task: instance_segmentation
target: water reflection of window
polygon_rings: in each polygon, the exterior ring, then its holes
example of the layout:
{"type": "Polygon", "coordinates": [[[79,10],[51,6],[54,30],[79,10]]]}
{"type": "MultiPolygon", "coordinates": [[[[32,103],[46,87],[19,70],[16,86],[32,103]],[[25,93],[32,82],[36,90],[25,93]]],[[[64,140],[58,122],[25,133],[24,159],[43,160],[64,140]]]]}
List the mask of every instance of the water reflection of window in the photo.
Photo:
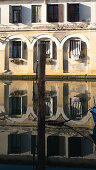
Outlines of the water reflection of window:
{"type": "Polygon", "coordinates": [[[8,154],[13,154],[11,153],[17,154],[26,153],[30,153],[31,151],[31,136],[30,132],[26,132],[22,133],[14,132],[16,133],[13,133],[9,135],[8,136],[8,154]]]}
{"type": "Polygon", "coordinates": [[[70,106],[71,116],[79,117],[82,118],[82,105],[79,97],[74,97],[70,99],[70,106]]]}
{"type": "Polygon", "coordinates": [[[72,157],[85,156],[93,153],[93,144],[89,139],[82,137],[69,137],[68,140],[68,153],[69,157],[72,157]]]}
{"type": "MultiPolygon", "coordinates": [[[[70,92],[70,83],[68,84],[69,83],[64,83],[63,88],[63,106],[64,114],[68,117],[66,118],[73,119],[80,119],[86,115],[87,114],[88,106],[88,101],[90,98],[88,96],[88,92],[89,91],[85,90],[84,91],[84,93],[80,93],[80,92],[82,89],[81,85],[80,87],[79,85],[76,92],[76,89],[74,93],[77,95],[72,96],[72,94],[75,88],[74,87],[72,91],[72,88],[70,92]],[[77,114],[77,118],[76,116],[77,114]]],[[[84,89],[85,89],[86,86],[84,84],[84,89]]]]}
{"type": "Polygon", "coordinates": [[[47,141],[47,156],[64,156],[66,152],[65,145],[65,137],[63,136],[48,136],[47,141]]]}
{"type": "Polygon", "coordinates": [[[87,114],[88,106],[88,93],[87,92],[83,94],[81,92],[79,95],[75,96],[70,99],[70,117],[76,119],[81,119],[87,114]]]}
{"type": "Polygon", "coordinates": [[[47,97],[45,101],[46,115],[46,116],[51,117],[56,114],[56,109],[57,111],[56,107],[57,103],[57,97],[56,96],[54,97],[47,97]]]}
{"type": "Polygon", "coordinates": [[[12,134],[8,136],[8,153],[11,154],[12,153],[17,154],[21,153],[21,135],[19,134],[12,134]]]}
{"type": "Polygon", "coordinates": [[[23,91],[18,91],[18,94],[16,91],[10,95],[9,100],[9,115],[19,115],[26,114],[27,108],[27,95],[25,95],[21,92],[23,91]]]}
{"type": "MultiPolygon", "coordinates": [[[[56,114],[57,108],[57,98],[56,91],[46,91],[45,94],[45,103],[46,117],[51,117],[56,114]]],[[[33,108],[36,115],[37,113],[37,107],[38,93],[38,88],[36,84],[34,84],[33,89],[33,108]]]]}

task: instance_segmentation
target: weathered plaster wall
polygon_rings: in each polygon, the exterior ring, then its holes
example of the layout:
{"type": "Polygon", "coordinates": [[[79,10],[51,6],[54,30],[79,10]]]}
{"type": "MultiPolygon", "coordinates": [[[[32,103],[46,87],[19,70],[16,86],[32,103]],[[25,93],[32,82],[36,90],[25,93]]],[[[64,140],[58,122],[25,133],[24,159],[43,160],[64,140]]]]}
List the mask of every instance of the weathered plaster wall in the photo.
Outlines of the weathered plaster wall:
{"type": "Polygon", "coordinates": [[[6,71],[6,64],[8,69],[8,66],[14,76],[14,74],[18,75],[18,74],[22,75],[27,74],[34,74],[33,69],[33,54],[34,50],[33,50],[35,42],[39,39],[42,38],[49,38],[53,40],[56,44],[57,48],[57,58],[56,62],[57,64],[53,66],[47,64],[46,67],[46,74],[65,74],[64,72],[63,69],[66,63],[66,61],[64,64],[64,56],[65,48],[67,51],[67,47],[65,42],[67,42],[68,38],[70,38],[70,34],[74,39],[76,35],[76,37],[81,38],[82,41],[86,41],[85,42],[87,49],[87,62],[85,63],[70,60],[67,55],[68,61],[67,65],[68,63],[69,70],[67,74],[82,74],[95,74],[95,55],[94,57],[95,51],[95,31],[87,30],[79,30],[53,31],[46,31],[46,32],[42,30],[41,31],[37,30],[39,31],[20,31],[13,33],[15,32],[5,32],[6,38],[2,38],[4,43],[1,45],[1,49],[0,51],[2,56],[0,64],[1,64],[1,66],[0,70],[1,74],[4,72],[4,68],[6,71]],[[27,43],[27,64],[25,65],[17,65],[11,62],[9,62],[9,66],[8,65],[8,49],[7,45],[9,41],[14,40],[17,38],[19,38],[19,40],[27,43]],[[66,40],[67,35],[68,37],[66,40]],[[92,67],[89,66],[92,65],[92,67]],[[93,66],[92,64],[93,61],[93,66]]]}

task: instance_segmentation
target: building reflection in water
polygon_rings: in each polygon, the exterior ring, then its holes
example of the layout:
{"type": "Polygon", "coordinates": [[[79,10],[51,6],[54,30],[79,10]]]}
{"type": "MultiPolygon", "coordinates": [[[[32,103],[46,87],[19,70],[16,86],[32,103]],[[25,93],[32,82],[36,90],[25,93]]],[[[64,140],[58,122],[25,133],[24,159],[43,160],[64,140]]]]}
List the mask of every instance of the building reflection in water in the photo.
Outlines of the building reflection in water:
{"type": "MultiPolygon", "coordinates": [[[[86,157],[90,158],[90,155],[95,157],[95,145],[93,141],[93,136],[92,138],[94,125],[92,114],[89,112],[87,112],[88,109],[94,106],[94,98],[96,98],[96,82],[69,82],[57,81],[59,82],[51,81],[47,81],[46,84],[45,102],[46,108],[46,114],[45,116],[46,120],[66,120],[69,128],[64,126],[59,128],[60,127],[46,126],[45,141],[45,156],[47,157],[56,156],[60,156],[68,158],[71,157],[86,157]],[[82,135],[76,131],[74,131],[69,127],[74,127],[74,129],[78,130],[82,135]]],[[[3,82],[5,83],[0,82],[0,124],[1,128],[0,133],[0,155],[14,154],[21,155],[33,155],[37,156],[36,148],[37,146],[37,102],[38,98],[37,91],[37,84],[30,81],[14,81],[12,82],[3,82]],[[6,124],[9,128],[6,128],[6,124]]]]}
{"type": "MultiPolygon", "coordinates": [[[[45,107],[46,113],[45,118],[52,118],[55,114],[56,116],[57,108],[57,93],[55,89],[52,90],[52,86],[50,90],[49,89],[47,90],[46,88],[45,97],[45,107]]],[[[33,88],[33,106],[34,112],[37,116],[37,103],[38,97],[37,90],[38,92],[37,88],[37,84],[35,83],[34,83],[33,88]]]]}
{"type": "MultiPolygon", "coordinates": [[[[46,82],[45,103],[46,113],[45,118],[48,120],[55,120],[60,119],[69,120],[73,120],[75,124],[77,124],[76,123],[80,125],[84,124],[89,121],[90,116],[91,116],[87,111],[90,107],[94,106],[93,95],[95,96],[96,95],[90,92],[94,90],[89,86],[92,86],[92,84],[84,82],[80,83],[81,82],[46,82]],[[85,118],[86,116],[86,120],[84,120],[85,118]]],[[[6,117],[12,121],[10,122],[18,121],[21,116],[21,122],[24,123],[24,118],[27,119],[37,120],[37,102],[38,98],[37,89],[37,84],[32,82],[33,81],[22,81],[13,81],[12,83],[8,83],[4,84],[1,81],[0,91],[2,91],[1,101],[0,110],[7,115],[6,117]],[[19,119],[14,119],[14,118],[18,118],[19,119]]]]}

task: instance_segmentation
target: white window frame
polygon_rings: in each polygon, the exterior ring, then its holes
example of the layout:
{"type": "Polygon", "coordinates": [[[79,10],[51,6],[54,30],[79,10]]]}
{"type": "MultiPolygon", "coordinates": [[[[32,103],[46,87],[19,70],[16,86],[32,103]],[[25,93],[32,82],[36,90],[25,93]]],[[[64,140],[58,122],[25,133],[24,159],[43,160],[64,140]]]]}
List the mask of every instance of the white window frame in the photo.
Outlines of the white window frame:
{"type": "MultiPolygon", "coordinates": [[[[9,42],[9,57],[10,55],[10,48],[11,50],[11,54],[12,52],[12,42],[14,42],[14,40],[10,41],[9,42]],[[11,45],[11,46],[10,47],[10,45],[11,45]]],[[[23,58],[23,54],[22,50],[23,42],[19,40],[17,40],[21,42],[21,58],[13,58],[15,59],[22,59],[23,58]]],[[[12,58],[12,53],[10,58],[12,59],[13,57],[12,58]]],[[[16,40],[15,42],[17,42],[16,40]]]]}

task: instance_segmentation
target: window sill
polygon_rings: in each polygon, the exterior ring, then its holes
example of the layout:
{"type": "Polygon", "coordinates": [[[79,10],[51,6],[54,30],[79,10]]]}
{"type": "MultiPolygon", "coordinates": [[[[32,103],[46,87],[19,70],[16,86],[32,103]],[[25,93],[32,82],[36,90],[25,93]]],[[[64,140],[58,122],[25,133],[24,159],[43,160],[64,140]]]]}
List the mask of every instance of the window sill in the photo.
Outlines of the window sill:
{"type": "Polygon", "coordinates": [[[23,59],[17,58],[11,58],[10,61],[11,62],[18,65],[26,65],[27,63],[27,61],[23,59]]]}
{"type": "Polygon", "coordinates": [[[52,58],[46,58],[46,64],[49,65],[56,65],[56,59],[52,58]]]}

